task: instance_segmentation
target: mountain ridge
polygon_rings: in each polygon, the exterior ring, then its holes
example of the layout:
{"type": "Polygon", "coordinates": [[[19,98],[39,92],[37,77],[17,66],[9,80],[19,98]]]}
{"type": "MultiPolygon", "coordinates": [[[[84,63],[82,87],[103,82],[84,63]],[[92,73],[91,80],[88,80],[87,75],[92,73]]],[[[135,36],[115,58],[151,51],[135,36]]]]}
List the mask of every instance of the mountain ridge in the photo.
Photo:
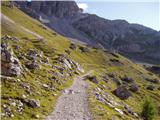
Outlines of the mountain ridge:
{"type": "Polygon", "coordinates": [[[94,14],[84,13],[82,11],[77,5],[76,2],[72,1],[68,2],[55,1],[50,4],[50,2],[43,2],[45,1],[39,2],[34,1],[32,2],[17,2],[17,3],[22,10],[33,17],[39,19],[40,16],[45,19],[49,20],[51,22],[47,23],[43,23],[52,29],[65,36],[80,40],[92,46],[100,47],[99,44],[102,46],[107,49],[113,50],[122,54],[128,57],[139,61],[148,62],[150,63],[159,64],[160,58],[160,32],[157,31],[145,26],[137,24],[131,24],[129,23],[125,20],[108,20],[104,18],[98,16],[94,14]],[[156,44],[157,48],[154,48],[156,44]],[[31,12],[28,11],[29,8],[31,12]],[[126,53],[126,49],[128,49],[127,51],[126,53]]]}

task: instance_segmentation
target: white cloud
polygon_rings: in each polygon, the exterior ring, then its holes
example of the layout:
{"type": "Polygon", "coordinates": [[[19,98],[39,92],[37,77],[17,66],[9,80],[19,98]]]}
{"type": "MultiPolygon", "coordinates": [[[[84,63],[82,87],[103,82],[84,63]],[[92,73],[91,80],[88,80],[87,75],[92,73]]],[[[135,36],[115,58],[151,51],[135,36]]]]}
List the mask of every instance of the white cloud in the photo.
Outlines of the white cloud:
{"type": "Polygon", "coordinates": [[[84,10],[85,11],[88,7],[89,6],[85,3],[77,3],[78,7],[84,10]]]}

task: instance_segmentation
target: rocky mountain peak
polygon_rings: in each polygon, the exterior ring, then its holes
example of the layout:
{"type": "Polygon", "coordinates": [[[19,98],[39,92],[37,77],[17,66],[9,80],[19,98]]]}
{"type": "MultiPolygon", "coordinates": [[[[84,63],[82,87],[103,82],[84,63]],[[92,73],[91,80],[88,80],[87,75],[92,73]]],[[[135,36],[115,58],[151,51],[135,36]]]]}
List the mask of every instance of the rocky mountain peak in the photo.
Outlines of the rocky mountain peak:
{"type": "Polygon", "coordinates": [[[25,9],[27,8],[32,10],[33,13],[33,11],[38,14],[42,13],[46,15],[47,16],[53,16],[53,15],[59,18],[64,18],[62,17],[70,16],[74,14],[82,11],[77,5],[74,1],[53,1],[55,2],[51,1],[39,1],[25,2],[20,1],[16,2],[22,7],[20,8],[25,9]]]}

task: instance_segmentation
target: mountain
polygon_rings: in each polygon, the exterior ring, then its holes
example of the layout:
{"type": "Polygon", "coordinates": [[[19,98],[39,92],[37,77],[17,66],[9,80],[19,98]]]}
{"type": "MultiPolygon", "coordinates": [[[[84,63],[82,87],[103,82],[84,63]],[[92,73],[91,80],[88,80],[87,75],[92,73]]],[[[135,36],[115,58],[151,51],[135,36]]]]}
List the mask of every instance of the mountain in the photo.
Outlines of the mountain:
{"type": "MultiPolygon", "coordinates": [[[[84,44],[76,40],[74,41],[67,37],[56,32],[45,25],[52,19],[48,19],[41,14],[40,20],[37,20],[37,13],[32,17],[22,11],[22,8],[13,2],[5,1],[1,1],[1,48],[1,120],[19,120],[48,119],[59,119],[80,120],[84,119],[103,120],[117,119],[120,120],[141,120],[145,117],[141,113],[144,108],[142,104],[149,96],[153,101],[153,108],[158,110],[157,114],[152,113],[155,120],[160,120],[160,76],[156,73],[160,68],[155,66],[150,69],[138,64],[128,59],[121,54],[84,44]],[[155,104],[158,107],[154,107],[155,104]]],[[[63,7],[61,10],[55,9],[58,16],[61,12],[60,18],[52,17],[57,20],[67,16],[72,16],[72,14],[68,13],[68,8],[63,7]]],[[[72,2],[67,3],[62,1],[61,4],[56,4],[54,7],[66,4],[70,5],[72,2]]],[[[71,7],[73,11],[78,11],[82,15],[81,10],[76,7],[71,7]]],[[[67,33],[73,33],[72,29],[68,29],[67,33]]],[[[60,24],[56,23],[55,28],[60,26],[60,24]]],[[[48,8],[53,3],[49,2],[48,8]]],[[[37,8],[37,1],[34,8],[37,8]]]]}
{"type": "Polygon", "coordinates": [[[52,29],[65,36],[79,40],[84,42],[92,46],[98,47],[102,47],[106,49],[113,50],[126,56],[127,57],[136,61],[145,62],[156,64],[160,64],[160,33],[157,31],[147,27],[137,24],[131,24],[124,20],[108,20],[100,17],[94,14],[83,13],[83,10],[79,8],[78,7],[74,1],[67,2],[61,1],[56,1],[52,2],[48,1],[44,1],[38,2],[34,1],[32,2],[17,2],[17,3],[22,10],[33,17],[36,18],[46,25],[52,29]],[[43,21],[45,20],[49,21],[47,22],[43,21]]]}

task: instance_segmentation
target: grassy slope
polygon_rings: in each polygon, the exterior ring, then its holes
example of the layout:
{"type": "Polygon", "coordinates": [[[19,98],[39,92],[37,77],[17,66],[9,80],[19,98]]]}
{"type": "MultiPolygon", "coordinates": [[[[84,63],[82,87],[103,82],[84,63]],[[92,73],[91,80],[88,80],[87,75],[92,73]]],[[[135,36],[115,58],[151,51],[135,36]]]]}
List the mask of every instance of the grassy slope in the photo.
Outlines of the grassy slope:
{"type": "MultiPolygon", "coordinates": [[[[106,52],[100,50],[94,49],[90,49],[90,52],[86,53],[82,53],[78,48],[77,50],[70,52],[72,53],[68,56],[73,59],[79,63],[84,67],[86,71],[90,70],[94,70],[94,74],[98,77],[101,82],[97,85],[90,82],[91,87],[89,91],[90,96],[89,99],[91,112],[92,112],[95,119],[111,119],[112,116],[115,116],[120,119],[132,119],[132,116],[120,116],[116,111],[101,103],[96,100],[92,93],[92,89],[102,85],[109,86],[113,90],[118,86],[110,79],[108,83],[102,82],[100,75],[105,73],[114,73],[117,77],[122,76],[125,74],[133,78],[140,87],[140,90],[137,94],[133,93],[133,97],[132,97],[124,101],[128,104],[137,112],[140,112],[141,108],[140,106],[143,100],[147,96],[152,96],[156,102],[160,105],[160,91],[157,90],[153,91],[148,91],[145,89],[146,85],[151,83],[145,81],[144,77],[150,78],[154,78],[157,76],[153,75],[151,76],[148,71],[145,70],[141,67],[135,64],[123,57],[116,58],[112,55],[106,52]],[[110,58],[114,59],[118,59],[125,65],[119,66],[112,65],[110,58]]],[[[10,42],[11,47],[12,46],[17,44],[21,47],[20,52],[25,53],[28,49],[35,48],[39,51],[43,51],[49,58],[54,65],[54,59],[58,53],[65,53],[64,50],[69,49],[70,41],[64,37],[57,34],[56,36],[53,34],[55,32],[49,29],[44,29],[38,21],[34,20],[16,8],[12,9],[8,8],[9,7],[2,6],[2,13],[4,14],[17,23],[13,26],[9,25],[2,21],[2,35],[7,34],[19,37],[22,40],[19,42],[10,42]],[[37,42],[34,36],[22,30],[19,25],[23,26],[28,29],[37,33],[45,38],[45,43],[37,42]],[[53,53],[53,48],[56,49],[56,53],[53,53]]],[[[30,98],[35,98],[40,99],[42,104],[40,108],[33,109],[29,107],[25,106],[25,110],[23,115],[19,115],[15,112],[15,117],[12,119],[29,119],[32,115],[36,114],[43,115],[47,115],[52,109],[58,96],[53,96],[52,93],[54,92],[44,90],[41,86],[37,84],[38,82],[47,83],[51,82],[47,78],[51,75],[47,72],[53,68],[49,66],[42,65],[42,69],[38,70],[33,73],[28,71],[24,76],[20,76],[19,78],[12,78],[10,81],[2,82],[2,104],[8,102],[8,100],[3,98],[11,97],[19,97],[23,94],[28,94],[20,87],[19,83],[15,85],[12,79],[19,79],[23,82],[29,83],[33,87],[34,91],[39,91],[40,93],[35,92],[35,94],[31,95],[30,98]]],[[[55,91],[59,96],[59,91],[63,89],[71,84],[71,80],[69,80],[63,85],[59,85],[56,83],[52,82],[52,84],[57,87],[57,91],[55,91]]],[[[113,96],[110,90],[105,89],[103,90],[113,96]]],[[[14,49],[14,47],[12,47],[17,56],[20,53],[14,49]]],[[[121,100],[114,96],[116,101],[121,101],[121,100]]],[[[158,120],[160,117],[157,117],[158,120]]],[[[22,63],[25,61],[21,61],[22,63]]],[[[73,78],[66,78],[71,79],[73,78]]]]}

